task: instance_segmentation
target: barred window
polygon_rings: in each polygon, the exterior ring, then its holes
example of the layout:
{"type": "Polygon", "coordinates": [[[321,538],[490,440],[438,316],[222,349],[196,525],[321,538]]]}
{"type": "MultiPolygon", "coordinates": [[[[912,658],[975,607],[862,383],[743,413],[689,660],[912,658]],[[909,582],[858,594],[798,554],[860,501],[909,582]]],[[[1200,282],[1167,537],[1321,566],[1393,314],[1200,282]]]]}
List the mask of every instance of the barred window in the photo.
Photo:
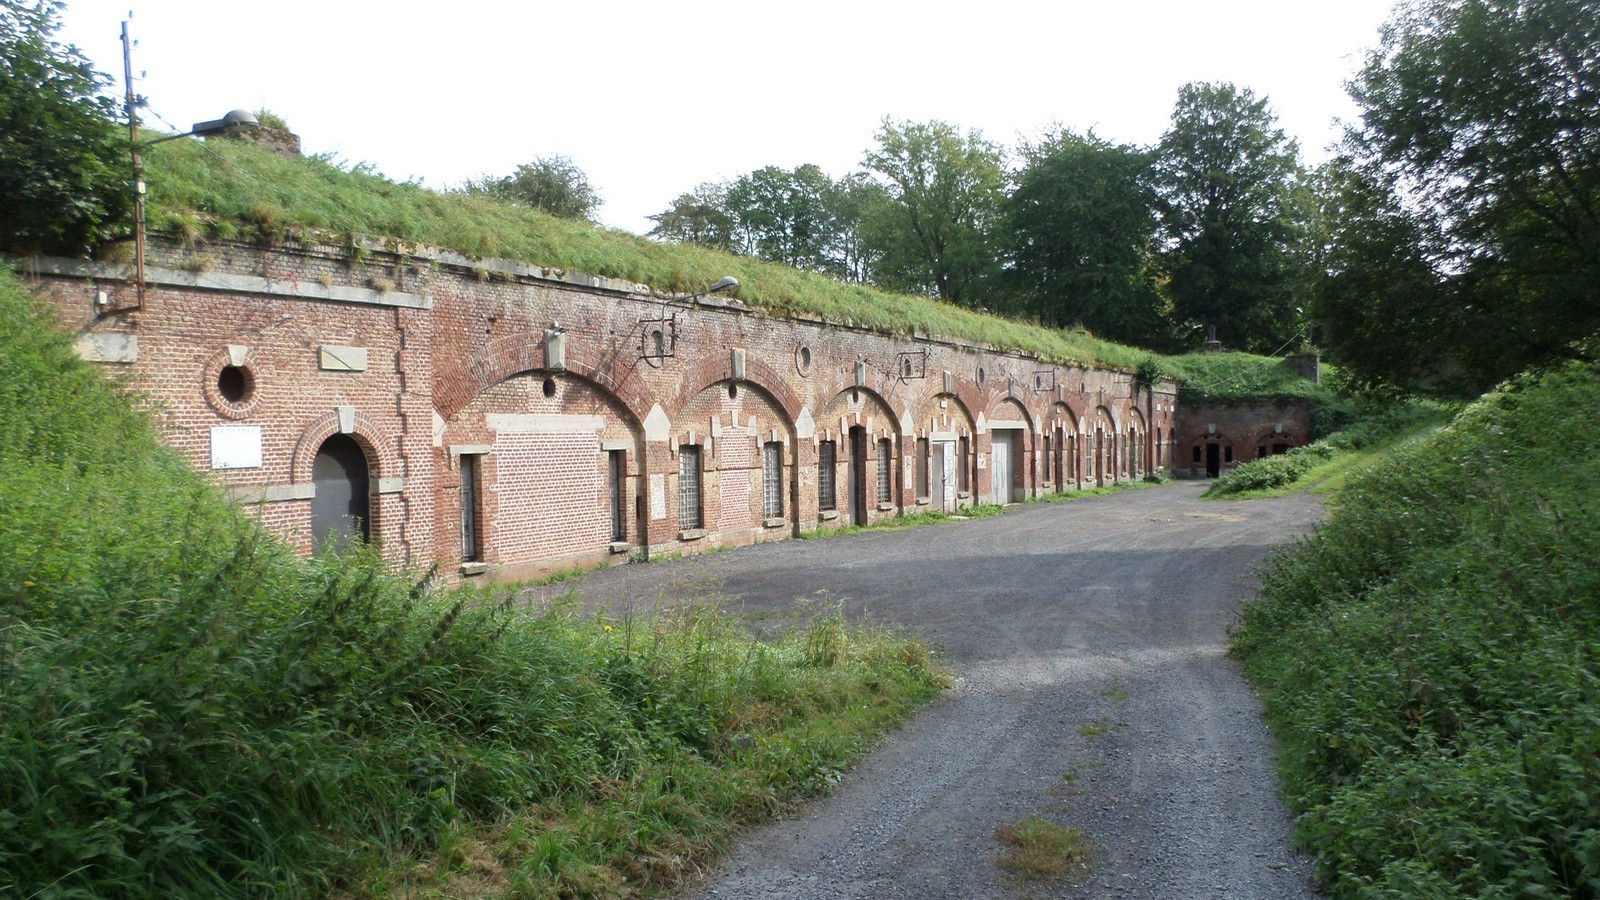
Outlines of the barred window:
{"type": "Polygon", "coordinates": [[[835,485],[837,448],[833,440],[819,442],[818,477],[818,492],[819,510],[832,510],[836,508],[836,490],[835,485]]]}
{"type": "Polygon", "coordinates": [[[774,441],[763,444],[763,515],[768,518],[782,517],[783,513],[782,444],[774,441]]]}
{"type": "Polygon", "coordinates": [[[678,514],[679,528],[683,530],[703,528],[701,497],[701,447],[697,445],[686,445],[679,448],[678,461],[678,514]]]}
{"type": "Polygon", "coordinates": [[[966,436],[960,436],[958,446],[958,491],[970,494],[970,464],[970,438],[966,436]]]}
{"type": "Polygon", "coordinates": [[[915,489],[919,499],[925,499],[931,497],[930,474],[930,447],[928,438],[918,438],[916,443],[915,464],[915,489]]]}
{"type": "Polygon", "coordinates": [[[478,526],[481,505],[480,472],[480,456],[476,454],[462,454],[460,458],[460,492],[461,560],[466,561],[482,561],[482,547],[478,526]]]}
{"type": "Polygon", "coordinates": [[[877,472],[878,476],[877,489],[877,499],[879,503],[893,503],[892,480],[892,442],[886,438],[878,442],[878,449],[877,472]]]}
{"type": "Polygon", "coordinates": [[[624,451],[608,451],[608,487],[610,506],[611,542],[621,542],[626,540],[626,525],[623,490],[625,475],[624,451]]]}

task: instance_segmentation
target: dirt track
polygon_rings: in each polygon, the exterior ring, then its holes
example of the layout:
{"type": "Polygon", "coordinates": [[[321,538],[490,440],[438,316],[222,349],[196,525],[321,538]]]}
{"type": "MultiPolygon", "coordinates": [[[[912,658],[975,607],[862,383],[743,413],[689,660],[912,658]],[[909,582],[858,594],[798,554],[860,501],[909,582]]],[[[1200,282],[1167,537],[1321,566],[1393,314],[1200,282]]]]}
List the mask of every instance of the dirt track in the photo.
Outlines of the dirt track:
{"type": "Polygon", "coordinates": [[[942,648],[957,678],[954,688],[850,772],[834,795],[808,807],[803,816],[761,828],[744,837],[699,895],[722,898],[1224,897],[1282,898],[1314,895],[1310,862],[1288,846],[1289,820],[1276,795],[1270,743],[1253,697],[1224,649],[1238,599],[1250,590],[1246,573],[1273,545],[1307,532],[1319,514],[1314,501],[1301,497],[1243,503],[1200,502],[1201,485],[1183,484],[1104,497],[1018,507],[994,519],[818,541],[788,541],[664,564],[614,569],[586,577],[581,591],[589,602],[653,601],[667,588],[718,589],[732,610],[755,618],[790,611],[796,599],[824,596],[874,620],[905,624],[942,648]],[[1084,829],[1097,849],[1093,870],[1077,883],[1019,883],[995,867],[997,827],[1034,814],[1084,829]]]}

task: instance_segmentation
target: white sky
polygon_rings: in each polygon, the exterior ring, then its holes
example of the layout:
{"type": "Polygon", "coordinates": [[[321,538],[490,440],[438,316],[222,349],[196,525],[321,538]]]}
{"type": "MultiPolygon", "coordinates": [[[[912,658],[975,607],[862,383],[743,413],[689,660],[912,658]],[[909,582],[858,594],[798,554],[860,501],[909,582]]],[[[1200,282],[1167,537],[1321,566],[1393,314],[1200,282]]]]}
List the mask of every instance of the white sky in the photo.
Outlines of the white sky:
{"type": "Polygon", "coordinates": [[[1356,116],[1343,86],[1373,44],[1393,0],[1002,0],[960,4],[931,0],[819,0],[781,5],[721,0],[567,0],[557,3],[277,0],[259,5],[213,0],[68,0],[61,39],[75,44],[122,88],[120,25],[131,9],[135,73],[152,110],[181,128],[236,108],[269,109],[286,119],[308,153],[331,152],[349,162],[369,162],[389,177],[449,188],[469,177],[506,174],[537,157],[565,154],[584,170],[605,201],[599,217],[611,226],[643,234],[676,196],[706,181],[733,178],[765,165],[816,164],[835,178],[857,169],[883,117],[916,121],[940,119],[1009,147],[1059,124],[1121,142],[1152,144],[1166,128],[1179,85],[1192,81],[1229,81],[1266,95],[1309,162],[1321,161],[1337,132],[1333,120],[1356,116]]]}

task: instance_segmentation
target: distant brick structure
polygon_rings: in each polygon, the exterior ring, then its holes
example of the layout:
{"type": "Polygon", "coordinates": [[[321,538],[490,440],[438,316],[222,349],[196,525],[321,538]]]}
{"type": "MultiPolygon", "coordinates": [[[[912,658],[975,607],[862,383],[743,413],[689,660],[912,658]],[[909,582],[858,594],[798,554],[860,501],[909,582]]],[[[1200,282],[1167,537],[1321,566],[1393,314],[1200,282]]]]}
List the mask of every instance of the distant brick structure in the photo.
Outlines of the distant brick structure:
{"type": "Polygon", "coordinates": [[[1198,478],[1215,477],[1243,463],[1310,443],[1310,406],[1307,402],[1286,399],[1236,403],[1216,402],[1182,404],[1176,420],[1172,470],[1176,476],[1198,478]]]}
{"type": "Polygon", "coordinates": [[[178,450],[221,482],[270,528],[302,551],[364,531],[392,561],[461,577],[526,577],[561,568],[768,540],[925,509],[947,510],[1111,483],[1173,466],[1177,398],[1173,383],[1142,384],[1130,373],[1061,365],[957,341],[884,334],[817,320],[777,316],[717,297],[663,298],[644,285],[416,247],[261,246],[220,242],[194,248],[158,242],[150,250],[146,308],[137,312],[129,265],[35,258],[24,267],[46,290],[84,355],[128,376],[178,450]]]}

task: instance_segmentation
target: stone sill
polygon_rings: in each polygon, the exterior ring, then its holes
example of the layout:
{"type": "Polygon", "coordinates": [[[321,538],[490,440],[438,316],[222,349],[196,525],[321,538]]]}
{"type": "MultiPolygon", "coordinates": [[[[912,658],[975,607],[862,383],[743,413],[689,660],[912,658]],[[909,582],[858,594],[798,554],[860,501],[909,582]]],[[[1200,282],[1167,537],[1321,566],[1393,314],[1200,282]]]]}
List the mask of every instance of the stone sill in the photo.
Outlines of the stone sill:
{"type": "Polygon", "coordinates": [[[768,529],[782,527],[788,525],[788,519],[781,517],[771,517],[763,519],[762,526],[768,529]]]}
{"type": "Polygon", "coordinates": [[[972,498],[971,492],[965,491],[959,491],[957,494],[957,498],[961,500],[966,500],[972,498]]]}
{"type": "Polygon", "coordinates": [[[707,535],[706,529],[691,529],[679,531],[678,541],[692,541],[702,539],[707,535]]]}
{"type": "Polygon", "coordinates": [[[822,521],[829,521],[836,520],[839,516],[838,510],[823,510],[819,512],[819,519],[822,521]]]}
{"type": "Polygon", "coordinates": [[[622,554],[630,552],[633,548],[632,544],[628,542],[613,542],[609,544],[609,552],[613,554],[622,554]]]}
{"type": "Polygon", "coordinates": [[[927,497],[918,497],[915,502],[917,506],[927,506],[931,504],[931,499],[927,497]]]}
{"type": "Polygon", "coordinates": [[[887,503],[881,502],[877,504],[876,509],[881,512],[886,512],[893,511],[896,506],[892,503],[887,503]]]}
{"type": "Polygon", "coordinates": [[[475,576],[484,574],[489,569],[488,563],[477,561],[462,563],[460,567],[460,574],[464,576],[475,576]]]}

